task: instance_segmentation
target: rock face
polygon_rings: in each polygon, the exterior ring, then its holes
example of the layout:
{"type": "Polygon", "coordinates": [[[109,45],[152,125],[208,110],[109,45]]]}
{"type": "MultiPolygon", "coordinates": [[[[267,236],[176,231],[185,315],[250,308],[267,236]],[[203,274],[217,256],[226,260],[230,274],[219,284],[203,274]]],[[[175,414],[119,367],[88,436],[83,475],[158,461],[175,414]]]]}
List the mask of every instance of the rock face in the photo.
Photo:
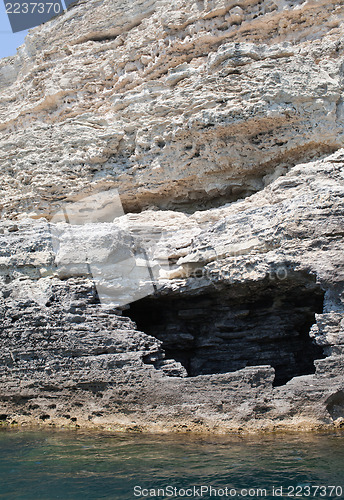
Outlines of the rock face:
{"type": "Polygon", "coordinates": [[[344,424],[344,193],[343,22],[344,2],[290,0],[229,2],[221,0],[174,2],[147,0],[125,2],[90,0],[30,32],[16,56],[0,61],[0,83],[2,218],[0,225],[0,297],[2,349],[0,355],[0,417],[3,422],[36,423],[154,431],[169,430],[219,431],[331,426],[344,424]],[[113,205],[115,188],[125,210],[98,220],[89,213],[73,227],[76,207],[91,195],[104,207],[113,205]]]}

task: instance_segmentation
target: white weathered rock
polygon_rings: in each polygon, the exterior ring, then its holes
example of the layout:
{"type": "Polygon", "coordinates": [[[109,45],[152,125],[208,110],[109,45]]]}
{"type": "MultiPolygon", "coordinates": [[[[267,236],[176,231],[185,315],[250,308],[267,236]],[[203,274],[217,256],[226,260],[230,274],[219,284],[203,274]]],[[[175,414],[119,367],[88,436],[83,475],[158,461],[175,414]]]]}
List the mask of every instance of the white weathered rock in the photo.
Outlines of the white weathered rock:
{"type": "Polygon", "coordinates": [[[141,2],[89,2],[87,8],[81,3],[66,14],[31,31],[17,56],[3,60],[0,66],[1,105],[0,109],[3,217],[34,213],[53,215],[59,199],[78,197],[90,189],[118,188],[125,208],[131,210],[154,204],[166,208],[206,206],[209,200],[230,201],[264,188],[277,169],[283,171],[300,162],[338,149],[343,141],[342,84],[342,2],[265,2],[247,1],[235,6],[223,1],[169,3],[165,1],[146,0],[141,2]]]}
{"type": "Polygon", "coordinates": [[[0,61],[0,156],[2,188],[0,240],[1,380],[1,419],[65,424],[70,416],[84,426],[124,429],[212,430],[311,427],[342,424],[344,416],[343,333],[344,312],[343,237],[344,233],[343,66],[343,1],[192,1],[141,0],[130,1],[91,0],[73,7],[68,13],[32,30],[16,56],[0,61]],[[116,200],[117,189],[126,214],[116,200]],[[100,212],[92,219],[93,207],[100,212]]]}

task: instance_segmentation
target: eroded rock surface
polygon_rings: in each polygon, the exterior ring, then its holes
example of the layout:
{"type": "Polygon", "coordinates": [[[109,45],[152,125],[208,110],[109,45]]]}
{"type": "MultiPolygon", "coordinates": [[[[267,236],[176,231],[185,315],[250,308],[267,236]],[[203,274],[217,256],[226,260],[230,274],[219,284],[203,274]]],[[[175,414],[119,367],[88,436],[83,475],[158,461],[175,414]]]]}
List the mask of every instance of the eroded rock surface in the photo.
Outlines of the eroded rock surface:
{"type": "Polygon", "coordinates": [[[0,227],[0,301],[1,323],[0,383],[1,419],[6,422],[76,425],[116,429],[224,431],[238,429],[308,428],[344,424],[344,312],[343,237],[344,233],[343,64],[344,2],[258,1],[227,2],[215,1],[169,2],[148,0],[130,2],[92,1],[75,5],[69,12],[31,31],[17,56],[0,61],[2,220],[0,227]],[[71,238],[68,234],[69,221],[57,222],[55,215],[87,195],[117,188],[126,214],[109,221],[80,224],[71,238]],[[123,273],[134,259],[147,272],[123,273]],[[99,286],[117,299],[103,304],[99,286]],[[112,273],[98,278],[95,270],[112,265],[112,273]],[[152,250],[148,257],[142,250],[141,242],[152,250]]]}

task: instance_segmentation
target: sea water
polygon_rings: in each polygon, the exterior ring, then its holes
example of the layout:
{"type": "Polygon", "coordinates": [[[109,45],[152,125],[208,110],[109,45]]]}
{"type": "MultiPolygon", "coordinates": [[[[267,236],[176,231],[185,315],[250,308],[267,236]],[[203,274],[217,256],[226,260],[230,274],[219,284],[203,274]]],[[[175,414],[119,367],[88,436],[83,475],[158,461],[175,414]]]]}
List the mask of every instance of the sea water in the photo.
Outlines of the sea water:
{"type": "Polygon", "coordinates": [[[0,498],[8,500],[15,499],[31,500],[74,499],[86,500],[93,499],[126,500],[138,498],[176,499],[187,498],[197,499],[226,498],[288,498],[301,499],[318,498],[333,499],[344,498],[344,432],[291,434],[261,434],[253,436],[222,436],[160,435],[87,433],[80,431],[26,431],[2,430],[0,434],[0,498]]]}

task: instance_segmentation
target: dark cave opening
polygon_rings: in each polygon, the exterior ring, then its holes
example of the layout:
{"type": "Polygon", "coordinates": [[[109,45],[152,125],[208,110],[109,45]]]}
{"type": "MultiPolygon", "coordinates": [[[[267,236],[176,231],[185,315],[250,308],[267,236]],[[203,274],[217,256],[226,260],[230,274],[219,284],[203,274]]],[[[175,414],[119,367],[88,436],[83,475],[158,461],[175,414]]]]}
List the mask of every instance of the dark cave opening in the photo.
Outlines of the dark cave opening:
{"type": "Polygon", "coordinates": [[[248,366],[271,365],[275,370],[275,386],[283,385],[292,378],[296,376],[311,374],[315,372],[314,360],[324,358],[323,350],[313,342],[309,335],[310,328],[315,322],[315,314],[323,311],[324,292],[311,276],[299,273],[294,273],[286,279],[278,281],[264,280],[260,282],[222,286],[197,295],[176,295],[144,298],[131,304],[126,314],[137,324],[138,329],[161,340],[167,359],[173,359],[182,363],[190,377],[199,375],[232,372],[248,366]]]}

